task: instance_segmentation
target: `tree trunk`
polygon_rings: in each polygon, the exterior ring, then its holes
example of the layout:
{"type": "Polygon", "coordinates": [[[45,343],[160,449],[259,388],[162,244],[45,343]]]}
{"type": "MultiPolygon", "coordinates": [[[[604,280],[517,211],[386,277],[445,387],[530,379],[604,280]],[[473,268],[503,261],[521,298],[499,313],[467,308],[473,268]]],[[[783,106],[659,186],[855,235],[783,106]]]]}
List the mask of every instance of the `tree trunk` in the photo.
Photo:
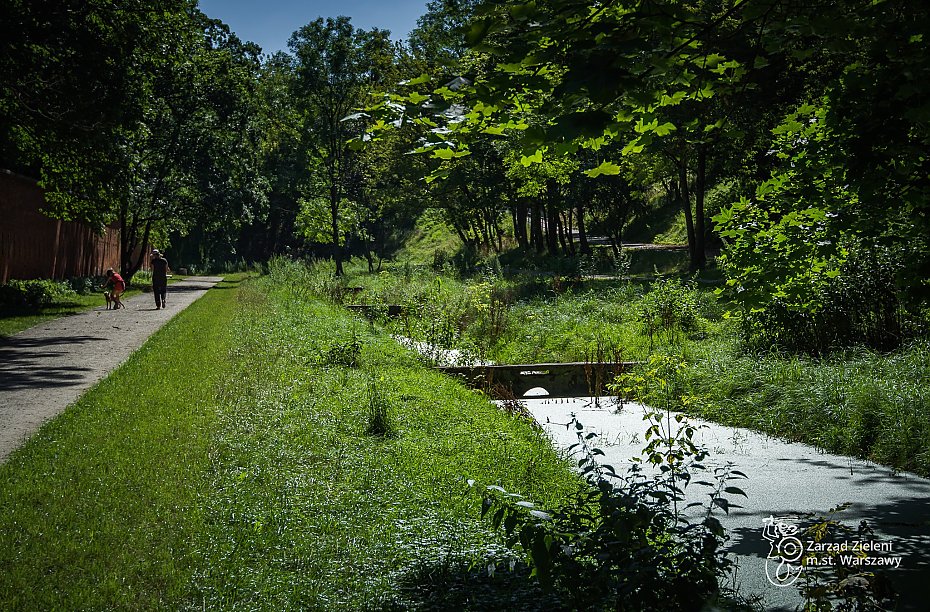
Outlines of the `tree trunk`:
{"type": "Polygon", "coordinates": [[[339,226],[338,219],[339,205],[338,198],[338,187],[334,178],[331,178],[332,182],[330,189],[330,201],[332,230],[333,250],[333,254],[336,266],[336,276],[343,276],[344,272],[343,269],[341,248],[339,238],[339,226]]]}
{"type": "Polygon", "coordinates": [[[698,152],[695,187],[695,205],[694,220],[695,226],[694,231],[695,245],[690,266],[692,271],[706,268],[705,227],[704,202],[706,186],[706,146],[701,143],[698,147],[698,152]]]}
{"type": "Polygon", "coordinates": [[[138,222],[134,219],[126,231],[121,230],[121,250],[120,273],[127,285],[130,285],[133,276],[142,266],[146,255],[145,251],[150,237],[152,222],[148,221],[145,223],[141,239],[139,238],[138,227],[138,222]],[[139,252],[137,257],[133,257],[137,248],[139,252]]]}
{"type": "Polygon", "coordinates": [[[527,248],[529,244],[527,233],[527,226],[528,206],[523,202],[519,202],[513,207],[514,217],[514,231],[515,237],[520,247],[527,248]]]}
{"type": "Polygon", "coordinates": [[[129,223],[128,208],[128,204],[124,201],[120,206],[119,214],[120,236],[120,259],[119,264],[121,276],[127,273],[132,250],[131,244],[135,237],[135,227],[129,223]]]}
{"type": "Polygon", "coordinates": [[[569,226],[564,220],[565,214],[560,212],[556,214],[556,218],[558,230],[558,237],[563,253],[568,254],[573,254],[573,250],[571,246],[571,238],[569,234],[569,226]]]}
{"type": "Polygon", "coordinates": [[[558,218],[557,195],[554,181],[550,179],[547,183],[547,202],[546,211],[547,215],[546,224],[546,237],[548,250],[551,255],[558,255],[558,218]]]}
{"type": "Polygon", "coordinates": [[[694,263],[696,256],[695,248],[696,244],[694,223],[690,201],[690,195],[687,172],[687,155],[684,152],[678,163],[679,177],[679,187],[678,192],[685,217],[687,231],[689,254],[690,261],[694,263]]]}
{"type": "Polygon", "coordinates": [[[378,259],[377,271],[380,272],[382,268],[382,265],[386,248],[386,230],[382,222],[377,225],[378,228],[376,242],[377,252],[376,252],[378,259]]]}
{"type": "Polygon", "coordinates": [[[366,231],[362,231],[363,236],[359,238],[362,244],[364,256],[366,260],[369,274],[373,273],[374,269],[374,254],[373,252],[375,248],[374,242],[369,240],[367,236],[368,232],[366,231]]]}
{"type": "Polygon", "coordinates": [[[531,241],[537,252],[542,252],[544,248],[542,225],[543,208],[538,202],[534,202],[531,223],[531,241]]]}
{"type": "Polygon", "coordinates": [[[546,223],[546,243],[548,251],[552,255],[558,255],[558,214],[555,208],[555,205],[550,202],[546,209],[547,216],[546,223]]]}
{"type": "Polygon", "coordinates": [[[579,235],[579,250],[582,255],[588,255],[592,252],[587,240],[586,229],[584,221],[584,205],[580,202],[577,206],[577,223],[579,235]]]}
{"type": "Polygon", "coordinates": [[[453,221],[452,224],[454,229],[465,247],[467,248],[470,246],[470,242],[465,232],[461,226],[457,223],[453,221]]]}

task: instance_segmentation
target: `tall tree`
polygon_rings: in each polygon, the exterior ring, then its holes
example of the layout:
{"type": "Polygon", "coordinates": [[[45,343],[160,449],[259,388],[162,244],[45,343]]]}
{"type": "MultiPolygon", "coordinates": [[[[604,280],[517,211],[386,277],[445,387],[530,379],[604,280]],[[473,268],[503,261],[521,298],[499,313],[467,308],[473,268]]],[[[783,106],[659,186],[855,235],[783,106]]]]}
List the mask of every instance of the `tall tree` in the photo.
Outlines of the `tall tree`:
{"type": "Polygon", "coordinates": [[[142,118],[145,102],[145,84],[153,68],[169,60],[173,49],[164,43],[171,40],[176,29],[195,9],[195,0],[129,0],[120,3],[47,0],[4,0],[0,22],[0,165],[37,176],[44,189],[49,213],[59,218],[82,220],[101,225],[113,219],[113,211],[124,192],[122,183],[124,133],[142,118]]]}
{"type": "Polygon", "coordinates": [[[257,46],[242,43],[221,23],[194,11],[161,41],[175,53],[153,69],[144,82],[146,97],[143,118],[124,133],[125,182],[127,191],[120,200],[116,214],[121,226],[121,258],[124,277],[131,278],[144,262],[143,248],[154,240],[163,241],[173,232],[183,235],[195,226],[203,240],[226,233],[225,243],[233,243],[235,230],[265,203],[265,184],[259,168],[255,86],[259,67],[257,46]]]}
{"type": "Polygon", "coordinates": [[[714,217],[727,243],[724,260],[730,290],[755,332],[795,342],[798,336],[812,338],[804,349],[820,352],[837,343],[865,341],[884,350],[896,346],[907,334],[903,322],[910,313],[919,312],[930,298],[930,221],[930,106],[930,57],[923,42],[930,37],[930,9],[921,2],[816,3],[814,14],[792,15],[781,33],[786,45],[836,67],[811,86],[806,100],[784,116],[769,146],[772,173],[741,201],[714,217]],[[806,321],[804,334],[785,333],[786,326],[806,321]]]}
{"type": "Polygon", "coordinates": [[[301,184],[306,178],[305,163],[301,156],[294,153],[301,150],[300,110],[294,100],[294,73],[293,58],[285,52],[278,52],[266,59],[258,75],[257,93],[259,97],[257,122],[261,133],[260,146],[262,172],[268,182],[268,214],[254,218],[240,235],[238,249],[247,260],[264,261],[274,255],[286,252],[294,243],[296,221],[301,195],[301,184]]]}
{"type": "Polygon", "coordinates": [[[0,28],[4,44],[0,53],[0,152],[2,165],[38,176],[45,191],[47,213],[58,218],[87,221],[99,227],[116,220],[121,226],[122,272],[128,281],[143,261],[142,248],[156,236],[162,241],[172,229],[183,233],[195,224],[203,232],[228,234],[262,202],[264,189],[256,168],[253,91],[259,48],[240,42],[224,25],[201,14],[195,0],[168,0],[112,2],[61,2],[5,0],[0,28]]]}
{"type": "Polygon", "coordinates": [[[349,142],[365,131],[365,115],[352,111],[365,105],[367,94],[375,87],[385,82],[393,63],[394,49],[387,31],[375,29],[368,31],[354,28],[347,17],[316,19],[295,32],[289,40],[289,46],[295,58],[295,100],[301,111],[303,143],[308,173],[306,201],[312,202],[325,197],[329,209],[330,237],[338,275],[343,273],[342,253],[345,237],[340,221],[349,183],[359,156],[349,142]]]}

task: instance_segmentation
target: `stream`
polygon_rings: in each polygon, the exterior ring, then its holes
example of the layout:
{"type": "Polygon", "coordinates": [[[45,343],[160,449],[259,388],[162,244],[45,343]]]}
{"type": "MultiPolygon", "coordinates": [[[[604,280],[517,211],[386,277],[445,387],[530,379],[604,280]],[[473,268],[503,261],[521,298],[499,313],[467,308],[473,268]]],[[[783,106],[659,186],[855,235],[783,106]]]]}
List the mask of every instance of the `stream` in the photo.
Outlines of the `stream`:
{"type": "MultiPolygon", "coordinates": [[[[843,562],[866,571],[883,570],[900,598],[898,610],[927,610],[926,586],[930,580],[930,480],[850,457],[825,453],[810,445],[788,442],[746,429],[724,426],[690,417],[686,420],[697,428],[693,440],[711,453],[704,465],[711,469],[731,462],[749,477],[729,483],[745,491],[747,497],[729,495],[730,513],[716,512],[730,538],[726,547],[736,561],[727,583],[745,596],[760,596],[766,610],[794,610],[804,602],[797,588],[803,578],[800,564],[781,564],[781,560],[768,558],[773,542],[784,547],[794,541],[793,528],[802,530],[833,508],[845,503],[850,505],[833,518],[854,530],[844,541],[850,554],[840,557],[843,562]],[[860,550],[865,561],[852,560],[860,550]]],[[[596,433],[595,446],[605,452],[599,463],[612,465],[620,474],[645,445],[644,406],[628,402],[621,407],[614,397],[551,398],[540,396],[545,390],[535,389],[520,401],[549,436],[554,446],[567,454],[579,435],[569,424],[575,418],[585,427],[581,434],[596,433]]],[[[442,361],[442,350],[404,338],[407,347],[442,361]]],[[[708,501],[706,488],[693,485],[686,491],[689,501],[708,501]]],[[[449,350],[445,356],[451,365],[461,365],[462,354],[449,350]]],[[[816,544],[797,538],[804,550],[815,553],[816,544]]]]}

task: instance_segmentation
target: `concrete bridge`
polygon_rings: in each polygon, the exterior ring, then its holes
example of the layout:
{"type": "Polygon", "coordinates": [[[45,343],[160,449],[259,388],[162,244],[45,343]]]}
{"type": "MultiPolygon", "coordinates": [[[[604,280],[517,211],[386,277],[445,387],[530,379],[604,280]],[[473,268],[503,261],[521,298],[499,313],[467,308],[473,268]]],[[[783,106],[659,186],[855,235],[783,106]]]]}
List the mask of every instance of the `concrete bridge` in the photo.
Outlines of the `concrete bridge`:
{"type": "Polygon", "coordinates": [[[606,388],[617,376],[640,362],[571,362],[567,363],[547,363],[504,365],[440,366],[435,369],[447,374],[461,377],[468,385],[486,392],[499,400],[525,397],[527,392],[540,387],[547,393],[538,392],[530,395],[556,398],[613,395],[606,388]]]}

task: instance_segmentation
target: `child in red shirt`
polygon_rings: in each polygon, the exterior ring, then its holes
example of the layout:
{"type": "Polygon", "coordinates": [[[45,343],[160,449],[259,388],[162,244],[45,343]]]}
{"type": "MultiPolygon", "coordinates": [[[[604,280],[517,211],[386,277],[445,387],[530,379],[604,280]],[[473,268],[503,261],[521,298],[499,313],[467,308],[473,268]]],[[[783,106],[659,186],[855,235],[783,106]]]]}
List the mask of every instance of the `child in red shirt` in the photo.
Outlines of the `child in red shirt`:
{"type": "Polygon", "coordinates": [[[104,292],[108,310],[112,304],[113,309],[122,308],[124,307],[121,301],[121,295],[125,292],[126,284],[122,277],[111,268],[106,271],[107,280],[104,287],[111,287],[110,291],[104,292]]]}

